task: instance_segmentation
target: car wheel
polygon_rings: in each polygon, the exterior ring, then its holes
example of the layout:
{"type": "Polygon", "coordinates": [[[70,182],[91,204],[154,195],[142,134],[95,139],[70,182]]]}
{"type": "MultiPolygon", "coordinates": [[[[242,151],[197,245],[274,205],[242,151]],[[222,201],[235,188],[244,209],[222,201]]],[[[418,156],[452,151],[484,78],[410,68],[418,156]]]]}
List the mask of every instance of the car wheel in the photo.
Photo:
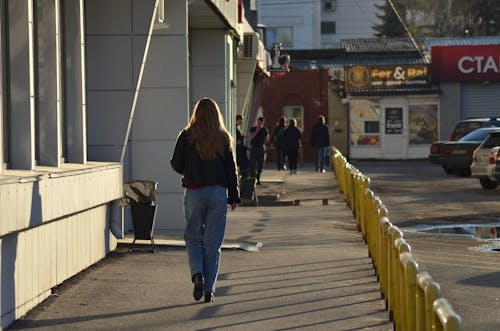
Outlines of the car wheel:
{"type": "Polygon", "coordinates": [[[452,174],[454,173],[454,169],[450,167],[443,165],[442,166],[442,167],[446,174],[452,174]]]}
{"type": "Polygon", "coordinates": [[[492,190],[497,188],[498,184],[496,181],[493,181],[487,178],[480,178],[479,181],[483,189],[492,190]]]}

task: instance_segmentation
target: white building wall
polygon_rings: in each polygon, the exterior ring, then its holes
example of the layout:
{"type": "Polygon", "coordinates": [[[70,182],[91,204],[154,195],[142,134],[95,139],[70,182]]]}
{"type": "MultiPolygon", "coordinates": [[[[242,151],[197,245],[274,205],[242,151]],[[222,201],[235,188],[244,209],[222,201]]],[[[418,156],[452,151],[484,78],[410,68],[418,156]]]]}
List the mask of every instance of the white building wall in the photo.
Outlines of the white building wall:
{"type": "Polygon", "coordinates": [[[376,13],[377,12],[375,4],[384,4],[386,0],[365,0],[361,1],[343,0],[331,0],[335,4],[335,11],[325,12],[323,8],[324,1],[313,1],[293,0],[287,1],[265,0],[258,1],[257,14],[259,24],[263,24],[266,28],[285,27],[293,27],[293,49],[313,49],[335,47],[339,47],[342,39],[367,38],[373,37],[373,33],[372,26],[379,23],[376,13]],[[335,21],[336,25],[336,33],[331,35],[321,34],[321,21],[335,21]]]}
{"type": "Polygon", "coordinates": [[[340,47],[342,39],[369,38],[374,37],[374,30],[371,28],[375,25],[380,24],[380,20],[376,17],[377,9],[374,5],[381,5],[385,4],[385,0],[365,0],[361,1],[343,0],[336,0],[336,10],[329,12],[322,10],[321,17],[321,21],[332,21],[336,22],[336,34],[321,34],[321,43],[323,48],[334,47],[340,47]]]}
{"type": "Polygon", "coordinates": [[[82,132],[86,131],[84,118],[85,100],[83,90],[71,92],[73,97],[80,93],[75,102],[64,105],[67,117],[64,122],[52,111],[63,107],[60,100],[63,87],[85,86],[85,77],[81,61],[84,47],[83,41],[78,38],[85,31],[80,31],[79,17],[83,10],[83,0],[65,0],[65,8],[73,13],[61,12],[65,22],[71,20],[75,24],[71,31],[65,30],[67,38],[76,36],[75,49],[62,48],[57,30],[63,26],[55,10],[61,2],[37,2],[29,1],[9,1],[9,11],[5,10],[5,1],[0,1],[0,21],[9,22],[8,29],[0,29],[0,34],[7,42],[9,53],[2,45],[0,53],[11,70],[1,70],[3,84],[1,91],[3,101],[16,99],[15,108],[10,101],[2,105],[0,117],[5,119],[3,112],[11,115],[21,108],[26,116],[7,116],[8,122],[1,123],[0,135],[6,134],[7,139],[0,139],[0,151],[8,151],[7,166],[0,173],[0,330],[5,328],[50,295],[52,288],[106,256],[108,252],[116,248],[116,241],[109,231],[109,220],[108,203],[123,196],[122,167],[117,163],[87,162],[83,150],[86,146],[82,132]],[[73,163],[66,163],[61,159],[62,131],[68,132],[66,145],[73,163]],[[25,30],[36,20],[44,27],[51,26],[41,34],[24,34],[25,30]],[[43,61],[33,61],[34,54],[39,54],[45,40],[50,40],[51,48],[42,54],[43,61]],[[36,90],[29,82],[49,71],[51,75],[44,78],[36,90]],[[69,76],[64,76],[58,62],[59,56],[65,56],[65,69],[73,71],[69,76]],[[43,148],[47,134],[51,135],[50,141],[57,149],[43,148]],[[43,115],[36,117],[35,112],[42,103],[45,110],[43,115]],[[16,73],[18,69],[28,74],[22,81],[16,73]],[[19,53],[15,45],[31,45],[19,53]],[[15,41],[5,37],[9,32],[18,37],[15,41]],[[38,160],[34,158],[37,143],[39,147],[38,160]],[[32,130],[36,124],[40,127],[40,131],[32,130]],[[69,77],[72,84],[67,86],[69,77]]]}
{"type": "MultiPolygon", "coordinates": [[[[292,49],[308,49],[320,47],[319,24],[319,14],[320,2],[312,1],[287,1],[264,0],[258,1],[257,14],[258,23],[264,25],[266,29],[280,27],[293,27],[293,44],[292,49]]],[[[267,48],[270,49],[269,44],[267,44],[267,48]]]]}
{"type": "MultiPolygon", "coordinates": [[[[144,71],[127,151],[124,162],[125,180],[152,180],[159,183],[156,196],[158,207],[156,226],[157,231],[183,228],[182,191],[179,176],[172,171],[169,163],[178,132],[186,125],[189,113],[188,37],[187,4],[185,0],[176,1],[165,1],[165,19],[169,28],[154,30],[144,71]]],[[[154,1],[134,0],[123,1],[103,0],[87,0],[87,25],[88,55],[87,62],[88,82],[89,144],[89,160],[119,160],[140,68],[143,57],[154,1]]]]}

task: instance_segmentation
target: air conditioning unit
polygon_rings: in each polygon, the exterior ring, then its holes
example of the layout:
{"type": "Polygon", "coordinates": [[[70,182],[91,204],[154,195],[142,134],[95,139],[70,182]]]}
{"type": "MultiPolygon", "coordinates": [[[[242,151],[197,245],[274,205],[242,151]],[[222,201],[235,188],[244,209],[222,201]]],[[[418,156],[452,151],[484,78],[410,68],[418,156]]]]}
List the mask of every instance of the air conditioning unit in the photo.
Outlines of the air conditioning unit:
{"type": "Polygon", "coordinates": [[[326,12],[332,12],[336,11],[337,3],[337,1],[335,0],[326,0],[324,1],[323,2],[323,10],[326,12]]]}
{"type": "Polygon", "coordinates": [[[241,57],[244,58],[250,59],[254,59],[257,57],[259,46],[259,36],[256,32],[252,32],[250,33],[244,33],[243,36],[243,42],[241,51],[241,57]]]}

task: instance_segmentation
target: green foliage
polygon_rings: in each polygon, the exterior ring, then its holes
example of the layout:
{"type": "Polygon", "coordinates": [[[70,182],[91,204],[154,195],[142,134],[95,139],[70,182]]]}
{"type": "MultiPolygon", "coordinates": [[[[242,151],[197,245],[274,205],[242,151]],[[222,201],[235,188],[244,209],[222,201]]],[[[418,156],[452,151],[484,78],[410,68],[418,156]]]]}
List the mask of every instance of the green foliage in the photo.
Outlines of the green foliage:
{"type": "MultiPolygon", "coordinates": [[[[401,37],[407,35],[404,28],[394,11],[389,1],[386,1],[385,5],[376,5],[378,12],[380,12],[375,15],[381,20],[381,25],[375,25],[373,28],[376,37],[381,38],[401,37]]],[[[397,9],[400,9],[399,5],[397,9]]]]}

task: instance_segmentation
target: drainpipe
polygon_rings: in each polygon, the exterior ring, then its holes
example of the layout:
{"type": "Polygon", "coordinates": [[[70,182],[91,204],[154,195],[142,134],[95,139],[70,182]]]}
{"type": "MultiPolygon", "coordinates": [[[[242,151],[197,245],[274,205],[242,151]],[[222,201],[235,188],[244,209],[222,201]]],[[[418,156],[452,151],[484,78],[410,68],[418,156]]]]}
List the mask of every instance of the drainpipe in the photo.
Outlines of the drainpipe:
{"type": "MultiPolygon", "coordinates": [[[[145,48],[134,95],[127,128],[121,152],[120,163],[123,167],[124,158],[128,143],[130,133],[134,118],[135,111],[142,81],[143,74],[149,51],[149,48],[159,4],[160,0],[155,0],[155,3],[150,22],[145,48]]],[[[124,237],[123,220],[123,210],[120,206],[118,200],[113,200],[110,205],[110,229],[114,236],[119,239],[124,237]]]]}

